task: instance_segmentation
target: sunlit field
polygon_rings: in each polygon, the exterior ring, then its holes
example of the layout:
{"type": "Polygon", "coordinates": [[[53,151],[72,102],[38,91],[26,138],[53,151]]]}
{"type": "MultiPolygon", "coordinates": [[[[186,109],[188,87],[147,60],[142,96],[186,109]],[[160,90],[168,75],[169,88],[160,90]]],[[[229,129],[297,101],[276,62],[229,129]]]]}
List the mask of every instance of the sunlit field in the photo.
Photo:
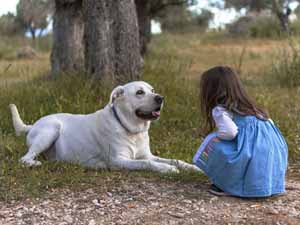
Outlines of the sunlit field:
{"type": "MultiPolygon", "coordinates": [[[[161,119],[153,123],[150,131],[152,152],[163,157],[176,158],[191,162],[193,156],[202,139],[198,134],[202,122],[198,107],[198,82],[201,72],[215,65],[226,64],[234,67],[239,73],[251,96],[270,113],[272,118],[280,128],[289,145],[290,162],[299,159],[300,153],[300,104],[300,90],[297,84],[300,80],[300,61],[297,55],[293,54],[293,48],[297,48],[297,40],[286,40],[234,39],[215,34],[202,35],[196,34],[175,35],[167,34],[154,37],[150,46],[149,53],[145,59],[145,66],[142,79],[152,84],[158,92],[166,97],[161,119]]],[[[18,163],[19,158],[27,151],[24,137],[15,137],[8,107],[9,103],[14,103],[18,106],[21,116],[26,123],[32,123],[42,116],[53,113],[61,112],[78,113],[91,113],[106,105],[112,86],[102,86],[98,81],[88,79],[82,74],[63,75],[56,79],[48,79],[49,66],[49,40],[40,43],[38,55],[35,59],[17,59],[14,53],[23,40],[2,40],[0,44],[0,170],[0,200],[6,200],[25,197],[29,195],[38,196],[41,192],[58,187],[77,187],[94,185],[101,181],[101,176],[112,176],[112,179],[133,179],[137,176],[150,176],[157,177],[162,175],[146,172],[119,172],[95,171],[78,166],[64,163],[46,162],[41,158],[43,165],[38,168],[26,168],[18,163]]],[[[200,180],[204,179],[202,175],[182,173],[178,175],[163,175],[167,179],[173,179],[200,180]]]]}

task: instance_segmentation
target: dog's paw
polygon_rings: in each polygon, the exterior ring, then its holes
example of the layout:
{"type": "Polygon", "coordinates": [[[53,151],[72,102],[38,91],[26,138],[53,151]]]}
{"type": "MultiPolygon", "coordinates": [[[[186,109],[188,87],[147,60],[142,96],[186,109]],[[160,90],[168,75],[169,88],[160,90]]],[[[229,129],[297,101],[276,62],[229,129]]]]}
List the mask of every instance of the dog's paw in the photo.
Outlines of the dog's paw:
{"type": "Polygon", "coordinates": [[[178,161],[178,167],[183,170],[198,172],[202,172],[203,174],[203,172],[200,168],[196,166],[182,161],[178,161]]]}
{"type": "Polygon", "coordinates": [[[32,159],[30,160],[22,158],[18,161],[21,163],[26,165],[27,166],[32,167],[39,166],[43,163],[39,162],[41,161],[33,160],[32,159]]]}
{"type": "Polygon", "coordinates": [[[202,172],[203,174],[203,171],[198,167],[194,165],[188,164],[187,164],[182,168],[185,170],[187,170],[197,172],[202,172]]]}
{"type": "Polygon", "coordinates": [[[164,166],[166,167],[161,168],[160,172],[163,173],[179,173],[179,171],[177,167],[176,166],[166,165],[164,166]]]}
{"type": "Polygon", "coordinates": [[[190,169],[191,170],[196,172],[200,172],[203,173],[203,172],[199,167],[192,165],[190,169]]]}

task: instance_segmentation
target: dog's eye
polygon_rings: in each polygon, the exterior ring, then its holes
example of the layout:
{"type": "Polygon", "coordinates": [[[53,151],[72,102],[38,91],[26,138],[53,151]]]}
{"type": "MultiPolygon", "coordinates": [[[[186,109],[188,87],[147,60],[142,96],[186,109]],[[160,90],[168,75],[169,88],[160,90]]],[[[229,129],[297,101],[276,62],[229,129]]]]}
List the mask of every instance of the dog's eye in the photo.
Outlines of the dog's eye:
{"type": "Polygon", "coordinates": [[[142,90],[138,90],[136,93],[136,95],[144,95],[146,93],[142,90]]]}

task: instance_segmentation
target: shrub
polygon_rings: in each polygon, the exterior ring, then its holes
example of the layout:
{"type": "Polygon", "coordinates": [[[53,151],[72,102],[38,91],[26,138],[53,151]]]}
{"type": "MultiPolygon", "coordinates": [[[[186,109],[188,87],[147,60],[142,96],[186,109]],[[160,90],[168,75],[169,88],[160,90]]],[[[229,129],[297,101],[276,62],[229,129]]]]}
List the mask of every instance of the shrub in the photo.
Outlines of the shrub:
{"type": "Polygon", "coordinates": [[[9,13],[0,17],[0,31],[1,35],[9,36],[13,36],[17,34],[20,34],[24,32],[24,30],[21,26],[16,19],[16,17],[11,13],[9,13]]]}
{"type": "Polygon", "coordinates": [[[240,18],[236,21],[228,25],[227,24],[227,29],[229,33],[235,36],[244,36],[248,35],[249,27],[253,21],[253,19],[254,18],[245,16],[240,18]]]}
{"type": "Polygon", "coordinates": [[[294,20],[296,21],[292,21],[290,24],[290,31],[291,35],[298,36],[300,35],[300,25],[299,20],[294,20]]]}
{"type": "Polygon", "coordinates": [[[276,84],[277,84],[282,87],[288,87],[288,88],[300,86],[300,55],[298,51],[299,47],[294,43],[290,42],[290,44],[288,48],[284,48],[277,57],[275,61],[274,61],[270,71],[270,75],[269,76],[271,83],[276,84]]]}
{"type": "Polygon", "coordinates": [[[247,16],[239,18],[236,22],[235,22],[231,24],[227,27],[230,34],[237,36],[248,36],[254,38],[278,38],[282,36],[282,35],[279,22],[277,18],[273,16],[262,16],[254,17],[247,16]]]}
{"type": "Polygon", "coordinates": [[[249,36],[255,38],[277,38],[281,36],[280,24],[279,23],[278,19],[273,16],[269,16],[271,17],[259,17],[253,20],[249,27],[249,36]]]}

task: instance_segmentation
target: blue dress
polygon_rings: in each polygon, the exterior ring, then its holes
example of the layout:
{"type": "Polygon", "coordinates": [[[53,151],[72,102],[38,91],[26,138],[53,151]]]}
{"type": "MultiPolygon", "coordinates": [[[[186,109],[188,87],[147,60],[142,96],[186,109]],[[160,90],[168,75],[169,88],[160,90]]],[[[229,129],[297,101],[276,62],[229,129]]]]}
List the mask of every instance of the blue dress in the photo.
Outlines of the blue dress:
{"type": "Polygon", "coordinates": [[[242,116],[235,114],[233,120],[238,128],[238,134],[233,140],[229,141],[219,139],[216,133],[209,134],[201,145],[193,159],[194,163],[203,170],[213,183],[225,192],[235,196],[246,197],[265,197],[285,192],[285,175],[287,167],[287,163],[288,147],[282,135],[273,122],[260,120],[253,116],[242,116]]]}

